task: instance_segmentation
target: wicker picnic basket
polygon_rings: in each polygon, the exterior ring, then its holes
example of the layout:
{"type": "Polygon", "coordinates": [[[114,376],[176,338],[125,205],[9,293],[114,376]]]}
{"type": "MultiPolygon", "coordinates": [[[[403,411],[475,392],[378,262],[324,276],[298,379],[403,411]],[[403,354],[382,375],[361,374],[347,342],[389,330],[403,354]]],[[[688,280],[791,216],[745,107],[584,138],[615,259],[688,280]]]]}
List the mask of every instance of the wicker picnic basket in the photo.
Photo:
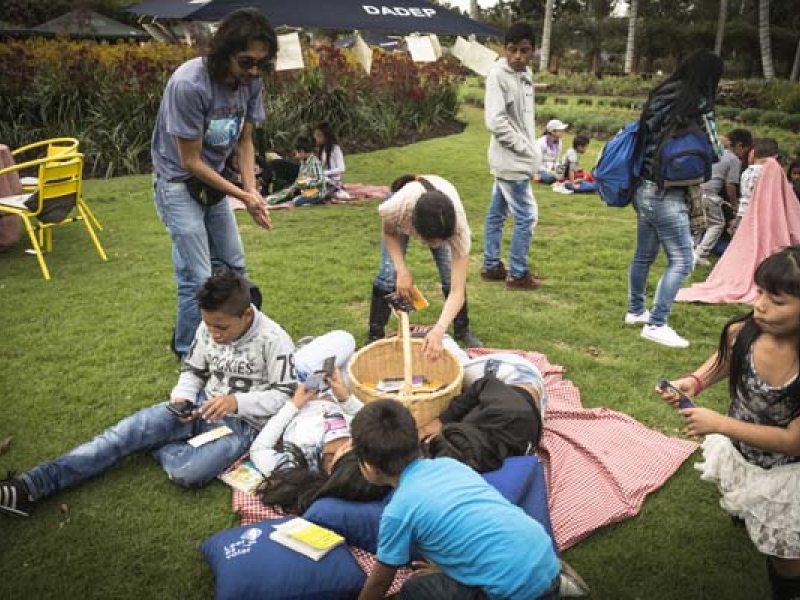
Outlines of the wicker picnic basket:
{"type": "Polygon", "coordinates": [[[406,395],[401,392],[396,394],[379,392],[367,384],[375,385],[384,378],[404,378],[404,346],[402,336],[394,338],[378,340],[357,351],[348,365],[348,373],[356,396],[365,403],[381,398],[393,398],[407,406],[414,417],[419,427],[436,418],[449,405],[449,401],[461,391],[463,372],[462,366],[452,353],[444,349],[442,358],[434,362],[425,359],[422,352],[423,341],[419,339],[410,339],[410,347],[412,371],[414,375],[421,375],[431,382],[441,382],[445,387],[434,392],[406,395]]]}

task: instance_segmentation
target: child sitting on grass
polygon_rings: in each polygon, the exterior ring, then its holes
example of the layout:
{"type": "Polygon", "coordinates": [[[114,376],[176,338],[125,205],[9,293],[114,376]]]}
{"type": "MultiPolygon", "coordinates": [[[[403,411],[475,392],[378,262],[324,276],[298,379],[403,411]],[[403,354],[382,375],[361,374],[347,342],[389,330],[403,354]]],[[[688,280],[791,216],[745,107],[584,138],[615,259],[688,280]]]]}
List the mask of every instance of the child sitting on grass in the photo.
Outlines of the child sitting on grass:
{"type": "Polygon", "coordinates": [[[577,134],[573,140],[572,147],[566,152],[563,163],[564,173],[563,189],[567,192],[580,193],[594,193],[597,189],[592,174],[580,168],[580,155],[585,153],[590,142],[590,138],[582,134],[577,134]]]}
{"type": "Polygon", "coordinates": [[[729,234],[734,235],[740,224],[749,206],[759,177],[764,163],[768,158],[777,158],[779,154],[779,148],[777,142],[772,138],[762,138],[757,140],[751,152],[750,159],[750,163],[746,170],[742,173],[740,187],[740,195],[736,217],[729,227],[729,234]]]}
{"type": "Polygon", "coordinates": [[[291,186],[267,197],[268,204],[275,205],[289,203],[297,207],[323,203],[326,197],[326,180],[323,165],[314,153],[314,143],[309,137],[299,137],[295,143],[295,157],[300,163],[298,177],[291,186]]]}
{"type": "Polygon", "coordinates": [[[534,599],[552,600],[559,597],[560,565],[550,538],[541,525],[507,500],[471,468],[450,458],[421,459],[415,421],[408,410],[399,402],[384,399],[370,402],[355,415],[351,427],[353,448],[365,478],[376,485],[390,485],[396,488],[381,517],[376,565],[362,589],[359,600],[383,599],[392,582],[397,568],[409,563],[412,545],[429,561],[416,564],[416,574],[405,581],[400,594],[402,600],[481,599],[505,600],[534,599]]]}

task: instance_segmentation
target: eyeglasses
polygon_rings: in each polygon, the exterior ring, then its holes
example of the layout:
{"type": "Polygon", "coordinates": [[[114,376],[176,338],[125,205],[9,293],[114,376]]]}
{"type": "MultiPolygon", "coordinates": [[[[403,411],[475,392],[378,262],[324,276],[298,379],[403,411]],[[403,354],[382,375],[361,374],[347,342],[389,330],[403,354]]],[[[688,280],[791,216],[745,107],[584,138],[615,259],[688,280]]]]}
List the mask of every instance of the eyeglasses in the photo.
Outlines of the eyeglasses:
{"type": "Polygon", "coordinates": [[[239,68],[243,70],[248,71],[255,67],[262,72],[267,72],[271,70],[274,64],[272,59],[268,58],[264,58],[259,60],[251,56],[243,55],[236,57],[236,61],[239,68]]]}

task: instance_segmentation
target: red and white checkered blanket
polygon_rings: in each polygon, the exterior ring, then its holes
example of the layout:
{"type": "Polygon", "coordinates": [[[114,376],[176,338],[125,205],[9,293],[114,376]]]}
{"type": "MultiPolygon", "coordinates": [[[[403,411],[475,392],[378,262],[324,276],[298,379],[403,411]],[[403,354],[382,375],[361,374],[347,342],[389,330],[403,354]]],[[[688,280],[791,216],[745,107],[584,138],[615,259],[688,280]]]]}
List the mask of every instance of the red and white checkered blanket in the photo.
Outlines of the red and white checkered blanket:
{"type": "MultiPolygon", "coordinates": [[[[699,446],[693,442],[669,437],[648,428],[627,415],[605,408],[583,409],[578,388],[563,376],[564,367],[551,364],[542,353],[513,351],[534,363],[545,378],[548,400],[543,436],[537,453],[544,464],[548,488],[548,501],[556,543],[561,551],[568,549],[599,528],[635,516],[639,512],[647,495],[661,487],[699,446]]],[[[470,357],[509,350],[469,349],[470,357]]]]}
{"type": "MultiPolygon", "coordinates": [[[[628,416],[605,408],[582,409],[579,389],[563,376],[565,367],[550,364],[546,356],[537,352],[480,348],[467,351],[471,357],[497,352],[513,352],[531,361],[541,372],[545,380],[548,398],[544,432],[538,453],[545,466],[548,489],[548,500],[555,540],[561,552],[568,549],[599,528],[634,516],[638,513],[647,495],[661,487],[667,480],[698,447],[695,443],[666,436],[650,429],[628,416]]],[[[281,516],[278,512],[263,506],[256,498],[238,490],[233,490],[233,510],[241,516],[243,525],[281,516]]],[[[374,555],[359,548],[349,547],[354,558],[366,573],[370,573],[376,562],[374,555]]],[[[400,569],[389,594],[395,594],[410,573],[408,569],[400,569]]]]}

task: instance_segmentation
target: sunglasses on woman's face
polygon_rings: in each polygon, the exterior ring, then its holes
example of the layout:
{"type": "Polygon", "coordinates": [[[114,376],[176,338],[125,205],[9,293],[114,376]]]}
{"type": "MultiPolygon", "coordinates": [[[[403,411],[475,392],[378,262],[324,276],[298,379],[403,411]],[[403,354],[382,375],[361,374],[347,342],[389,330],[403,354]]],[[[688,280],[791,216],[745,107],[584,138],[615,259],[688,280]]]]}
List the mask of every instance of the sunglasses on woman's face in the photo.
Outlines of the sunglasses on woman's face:
{"type": "Polygon", "coordinates": [[[245,71],[248,71],[256,67],[259,71],[264,72],[270,71],[274,62],[269,58],[257,59],[251,56],[243,55],[236,57],[236,61],[239,68],[245,71]]]}

